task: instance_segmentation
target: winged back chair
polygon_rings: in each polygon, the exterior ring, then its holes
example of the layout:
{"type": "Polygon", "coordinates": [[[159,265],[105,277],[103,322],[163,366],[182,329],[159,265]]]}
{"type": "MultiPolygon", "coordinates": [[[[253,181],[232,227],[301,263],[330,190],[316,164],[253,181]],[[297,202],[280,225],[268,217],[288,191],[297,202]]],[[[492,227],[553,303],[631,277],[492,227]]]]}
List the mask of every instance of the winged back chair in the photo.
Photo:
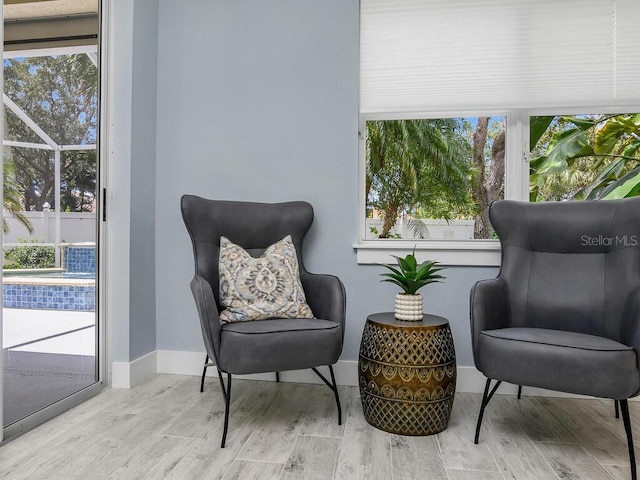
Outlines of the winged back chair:
{"type": "Polygon", "coordinates": [[[338,410],[338,422],[341,423],[341,410],[337,387],[332,366],[339,358],[343,345],[346,303],[344,286],[337,276],[312,274],[305,270],[301,255],[304,238],[313,221],[313,207],[306,202],[260,203],[211,200],[192,195],[184,195],[181,200],[181,209],[184,222],[192,241],[195,265],[195,275],[191,282],[191,288],[196,304],[207,354],[204,365],[201,383],[202,392],[207,367],[216,365],[225,402],[225,419],[222,442],[224,448],[228,427],[232,374],[247,374],[275,372],[278,381],[278,372],[310,368],[333,390],[338,410]],[[253,257],[260,257],[269,246],[290,235],[296,251],[301,282],[309,305],[315,318],[278,318],[221,324],[219,315],[221,311],[219,273],[220,240],[222,236],[242,247],[253,257]],[[328,365],[331,383],[315,367],[328,365]],[[227,376],[226,386],[222,378],[224,372],[227,376]]]}
{"type": "Polygon", "coordinates": [[[476,365],[487,379],[474,442],[478,440],[484,409],[502,381],[519,385],[518,397],[522,385],[616,400],[616,414],[620,405],[627,434],[633,480],[637,478],[627,399],[638,394],[640,387],[640,197],[621,200],[530,203],[498,200],[490,206],[490,219],[500,239],[502,251],[501,269],[497,279],[478,282],[471,291],[471,325],[473,352],[476,365]],[[498,382],[491,388],[492,379],[498,382]]]}

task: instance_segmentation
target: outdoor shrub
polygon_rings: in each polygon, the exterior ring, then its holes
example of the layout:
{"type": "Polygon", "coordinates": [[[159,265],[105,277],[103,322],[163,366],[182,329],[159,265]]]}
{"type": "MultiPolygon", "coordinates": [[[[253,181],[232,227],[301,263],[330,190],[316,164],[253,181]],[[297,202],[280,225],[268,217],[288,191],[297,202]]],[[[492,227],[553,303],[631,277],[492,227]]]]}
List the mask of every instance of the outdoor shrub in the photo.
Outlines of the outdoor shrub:
{"type": "MultiPolygon", "coordinates": [[[[5,260],[4,268],[7,269],[15,268],[19,269],[24,268],[50,268],[55,267],[55,250],[53,246],[46,246],[24,246],[8,248],[5,252],[5,260]]],[[[21,239],[21,243],[26,243],[26,241],[21,239]]]]}

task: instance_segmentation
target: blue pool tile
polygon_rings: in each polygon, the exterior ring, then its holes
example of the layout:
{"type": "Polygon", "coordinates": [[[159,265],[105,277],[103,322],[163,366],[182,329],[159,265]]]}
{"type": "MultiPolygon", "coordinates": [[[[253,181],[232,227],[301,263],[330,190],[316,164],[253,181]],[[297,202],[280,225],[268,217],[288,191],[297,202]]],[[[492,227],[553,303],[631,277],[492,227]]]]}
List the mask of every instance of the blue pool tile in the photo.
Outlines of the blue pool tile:
{"type": "Polygon", "coordinates": [[[5,307],[12,308],[37,308],[92,311],[95,309],[95,286],[83,286],[71,285],[67,286],[53,285],[34,285],[21,284],[17,285],[3,285],[3,303],[5,307]]]}

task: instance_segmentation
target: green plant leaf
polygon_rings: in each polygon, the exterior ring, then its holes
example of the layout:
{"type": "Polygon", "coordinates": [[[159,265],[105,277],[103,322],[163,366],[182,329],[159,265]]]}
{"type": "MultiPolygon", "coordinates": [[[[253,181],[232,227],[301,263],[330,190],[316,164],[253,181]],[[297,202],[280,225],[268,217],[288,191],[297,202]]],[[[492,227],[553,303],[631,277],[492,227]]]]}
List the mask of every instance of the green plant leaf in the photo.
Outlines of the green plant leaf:
{"type": "MultiPolygon", "coordinates": [[[[392,272],[398,275],[402,275],[402,272],[392,266],[384,264],[381,264],[383,267],[388,269],[392,272]]],[[[380,275],[384,275],[386,274],[382,274],[380,275]]]]}
{"type": "Polygon", "coordinates": [[[408,265],[408,270],[411,271],[415,272],[417,267],[417,261],[414,255],[410,254],[405,257],[405,258],[408,265]]]}
{"type": "Polygon", "coordinates": [[[537,185],[533,185],[533,182],[530,183],[534,186],[530,187],[529,201],[532,202],[536,202],[537,200],[538,195],[539,191],[539,186],[537,185]]]}
{"type": "Polygon", "coordinates": [[[609,186],[605,190],[602,194],[601,198],[606,200],[613,199],[627,198],[629,197],[638,195],[640,188],[640,167],[638,167],[625,175],[620,179],[609,186]]]}
{"type": "Polygon", "coordinates": [[[637,153],[640,148],[640,140],[636,139],[632,139],[624,149],[622,153],[623,157],[635,157],[637,153]]]}
{"type": "Polygon", "coordinates": [[[566,159],[566,162],[569,167],[572,167],[577,160],[586,157],[594,156],[595,154],[593,147],[589,144],[587,144],[574,155],[566,159]]]}
{"type": "Polygon", "coordinates": [[[392,283],[398,286],[407,294],[415,294],[421,288],[430,283],[438,282],[444,277],[437,273],[444,268],[439,266],[437,261],[425,261],[418,267],[416,258],[414,254],[409,254],[404,257],[393,256],[401,268],[398,269],[385,264],[381,265],[390,271],[379,274],[385,278],[381,281],[392,283]]]}
{"type": "Polygon", "coordinates": [[[592,119],[581,117],[566,116],[561,118],[568,122],[572,123],[582,130],[586,130],[591,128],[597,124],[598,122],[592,119]]]}
{"type": "Polygon", "coordinates": [[[396,255],[395,259],[396,257],[398,264],[403,272],[409,271],[411,269],[408,261],[404,258],[398,257],[396,255]]]}
{"type": "Polygon", "coordinates": [[[531,118],[530,127],[530,151],[532,151],[536,146],[538,142],[549,126],[555,117],[553,116],[538,116],[531,118]]]}
{"type": "Polygon", "coordinates": [[[617,179],[626,164],[626,159],[620,158],[606,165],[592,182],[579,190],[571,197],[574,200],[584,200],[597,198],[600,189],[607,186],[611,182],[617,179]]]}
{"type": "Polygon", "coordinates": [[[593,155],[593,149],[589,144],[587,135],[584,128],[576,128],[563,131],[555,135],[551,143],[545,160],[535,159],[529,164],[536,175],[544,175],[561,171],[571,164],[571,160],[581,157],[593,155]]]}
{"type": "Polygon", "coordinates": [[[622,116],[609,119],[596,133],[594,143],[594,149],[596,154],[609,154],[613,152],[616,145],[626,136],[634,135],[638,133],[638,126],[628,117],[622,116]]]}
{"type": "Polygon", "coordinates": [[[382,281],[388,282],[390,281],[402,286],[406,285],[407,281],[407,279],[402,275],[397,275],[393,273],[386,273],[381,275],[384,277],[387,277],[387,279],[382,281]]]}
{"type": "Polygon", "coordinates": [[[394,284],[398,286],[404,291],[406,292],[407,290],[407,286],[404,284],[393,279],[384,279],[383,282],[389,282],[394,284]]]}
{"type": "Polygon", "coordinates": [[[435,267],[437,262],[432,261],[430,262],[426,262],[422,264],[417,273],[416,279],[437,278],[444,278],[440,276],[436,276],[436,273],[443,269],[435,267]]]}

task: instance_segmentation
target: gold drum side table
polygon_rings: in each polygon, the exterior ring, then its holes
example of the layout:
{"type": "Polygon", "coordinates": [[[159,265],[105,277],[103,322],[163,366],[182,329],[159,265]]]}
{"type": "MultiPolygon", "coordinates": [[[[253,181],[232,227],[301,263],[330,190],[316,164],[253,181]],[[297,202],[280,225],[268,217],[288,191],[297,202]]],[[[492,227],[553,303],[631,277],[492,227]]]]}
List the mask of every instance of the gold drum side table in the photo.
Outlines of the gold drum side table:
{"type": "Polygon", "coordinates": [[[393,313],[376,313],[368,316],[364,329],[359,354],[359,385],[362,405],[366,420],[375,427],[391,433],[414,436],[435,434],[447,428],[455,394],[456,378],[455,350],[448,319],[433,315],[424,315],[422,321],[409,322],[396,320],[393,313]]]}

